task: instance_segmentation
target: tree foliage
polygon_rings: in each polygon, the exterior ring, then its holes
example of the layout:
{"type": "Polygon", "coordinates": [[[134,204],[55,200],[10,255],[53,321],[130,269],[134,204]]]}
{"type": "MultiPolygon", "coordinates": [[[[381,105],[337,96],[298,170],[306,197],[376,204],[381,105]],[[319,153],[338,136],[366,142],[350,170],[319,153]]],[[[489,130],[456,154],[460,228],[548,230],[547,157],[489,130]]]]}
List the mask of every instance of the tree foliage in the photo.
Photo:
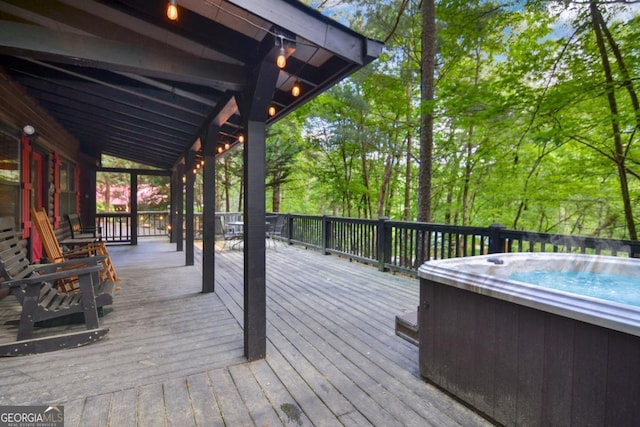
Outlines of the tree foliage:
{"type": "Polygon", "coordinates": [[[269,170],[267,183],[274,193],[267,208],[287,212],[340,215],[369,218],[384,216],[400,219],[428,218],[433,222],[484,226],[498,222],[517,229],[636,239],[635,207],[640,196],[640,152],[637,141],[640,128],[640,110],[637,93],[640,77],[640,10],[635,2],[563,1],[451,1],[435,3],[435,30],[429,30],[434,62],[432,100],[421,98],[421,74],[425,67],[421,36],[425,34],[421,7],[426,0],[345,0],[311,4],[375,39],[386,41],[382,57],[271,128],[267,146],[269,170]],[[429,215],[425,216],[419,203],[420,173],[430,166],[429,215]],[[433,116],[431,157],[421,155],[420,136],[425,127],[424,113],[433,116]]]}

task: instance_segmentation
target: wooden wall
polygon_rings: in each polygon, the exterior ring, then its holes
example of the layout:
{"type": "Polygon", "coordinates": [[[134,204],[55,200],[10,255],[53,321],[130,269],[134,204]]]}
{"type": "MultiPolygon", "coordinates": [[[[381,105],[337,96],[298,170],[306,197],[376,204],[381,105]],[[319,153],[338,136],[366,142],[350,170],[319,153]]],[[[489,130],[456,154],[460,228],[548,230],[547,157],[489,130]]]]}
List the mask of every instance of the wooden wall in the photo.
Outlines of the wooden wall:
{"type": "MultiPolygon", "coordinates": [[[[19,140],[24,124],[31,124],[36,130],[38,136],[31,141],[32,149],[44,154],[47,167],[48,192],[46,196],[46,207],[50,217],[55,210],[55,160],[66,160],[72,164],[80,166],[80,171],[84,171],[97,163],[97,160],[80,155],[80,143],[61,126],[35,99],[31,98],[23,87],[11,79],[5,70],[0,69],[0,126],[4,131],[14,135],[19,140]]],[[[77,183],[80,193],[79,195],[81,202],[96,190],[82,185],[87,182],[86,175],[81,173],[82,179],[77,183]]],[[[53,221],[58,225],[63,219],[57,218],[53,221]]],[[[28,219],[23,211],[23,218],[28,219]]]]}

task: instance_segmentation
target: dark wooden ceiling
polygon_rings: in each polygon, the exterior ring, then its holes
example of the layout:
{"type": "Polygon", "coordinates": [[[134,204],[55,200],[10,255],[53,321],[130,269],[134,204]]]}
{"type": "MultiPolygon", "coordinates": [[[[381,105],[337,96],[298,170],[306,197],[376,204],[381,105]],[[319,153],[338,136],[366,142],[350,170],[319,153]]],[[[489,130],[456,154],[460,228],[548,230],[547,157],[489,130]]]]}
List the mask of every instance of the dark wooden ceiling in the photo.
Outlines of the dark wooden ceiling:
{"type": "Polygon", "coordinates": [[[264,116],[267,124],[277,120],[377,57],[383,48],[380,43],[363,37],[295,0],[178,0],[179,19],[171,22],[166,16],[167,0],[0,0],[0,65],[54,116],[65,129],[79,141],[83,152],[97,158],[103,153],[169,170],[180,161],[188,149],[198,144],[200,137],[211,121],[220,123],[219,146],[236,144],[243,127],[237,101],[244,94],[256,95],[262,61],[274,61],[283,41],[288,58],[286,67],[279,71],[276,86],[257,96],[269,96],[278,113],[272,117],[264,116]],[[294,98],[289,91],[296,81],[302,86],[302,95],[294,98]]]}

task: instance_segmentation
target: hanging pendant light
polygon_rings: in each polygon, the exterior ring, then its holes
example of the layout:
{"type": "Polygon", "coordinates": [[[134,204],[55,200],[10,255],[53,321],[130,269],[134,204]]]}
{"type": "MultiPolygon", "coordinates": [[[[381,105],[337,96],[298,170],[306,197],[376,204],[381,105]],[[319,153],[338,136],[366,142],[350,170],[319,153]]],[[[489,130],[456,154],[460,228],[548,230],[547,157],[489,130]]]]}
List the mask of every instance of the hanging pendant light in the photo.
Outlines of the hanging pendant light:
{"type": "Polygon", "coordinates": [[[169,0],[169,1],[166,14],[167,14],[168,19],[173,20],[171,21],[176,21],[178,18],[177,0],[169,0]]]}
{"type": "Polygon", "coordinates": [[[280,38],[280,49],[278,57],[277,55],[276,63],[279,68],[282,69],[286,66],[286,53],[284,47],[284,39],[281,35],[280,38]]]}
{"type": "Polygon", "coordinates": [[[301,88],[298,82],[296,81],[292,87],[291,89],[291,93],[293,97],[298,97],[301,93],[301,88]]]}

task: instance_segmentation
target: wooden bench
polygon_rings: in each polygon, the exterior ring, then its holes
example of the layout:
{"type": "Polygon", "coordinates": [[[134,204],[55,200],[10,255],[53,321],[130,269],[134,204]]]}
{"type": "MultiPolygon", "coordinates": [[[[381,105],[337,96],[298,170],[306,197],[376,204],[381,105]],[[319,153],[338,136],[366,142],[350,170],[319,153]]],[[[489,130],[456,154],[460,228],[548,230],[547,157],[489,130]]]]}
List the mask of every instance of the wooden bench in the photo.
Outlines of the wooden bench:
{"type": "Polygon", "coordinates": [[[16,297],[22,307],[16,343],[0,344],[0,355],[12,356],[45,352],[89,344],[101,339],[108,333],[108,329],[99,327],[98,308],[112,304],[115,284],[110,281],[100,282],[99,275],[104,257],[97,256],[76,259],[56,264],[30,264],[23,244],[14,228],[14,218],[0,218],[0,289],[7,290],[16,297]],[[34,323],[65,316],[76,313],[83,313],[86,330],[38,338],[33,337],[34,323]],[[53,284],[61,279],[77,281],[77,291],[72,293],[60,292],[53,284]]]}

